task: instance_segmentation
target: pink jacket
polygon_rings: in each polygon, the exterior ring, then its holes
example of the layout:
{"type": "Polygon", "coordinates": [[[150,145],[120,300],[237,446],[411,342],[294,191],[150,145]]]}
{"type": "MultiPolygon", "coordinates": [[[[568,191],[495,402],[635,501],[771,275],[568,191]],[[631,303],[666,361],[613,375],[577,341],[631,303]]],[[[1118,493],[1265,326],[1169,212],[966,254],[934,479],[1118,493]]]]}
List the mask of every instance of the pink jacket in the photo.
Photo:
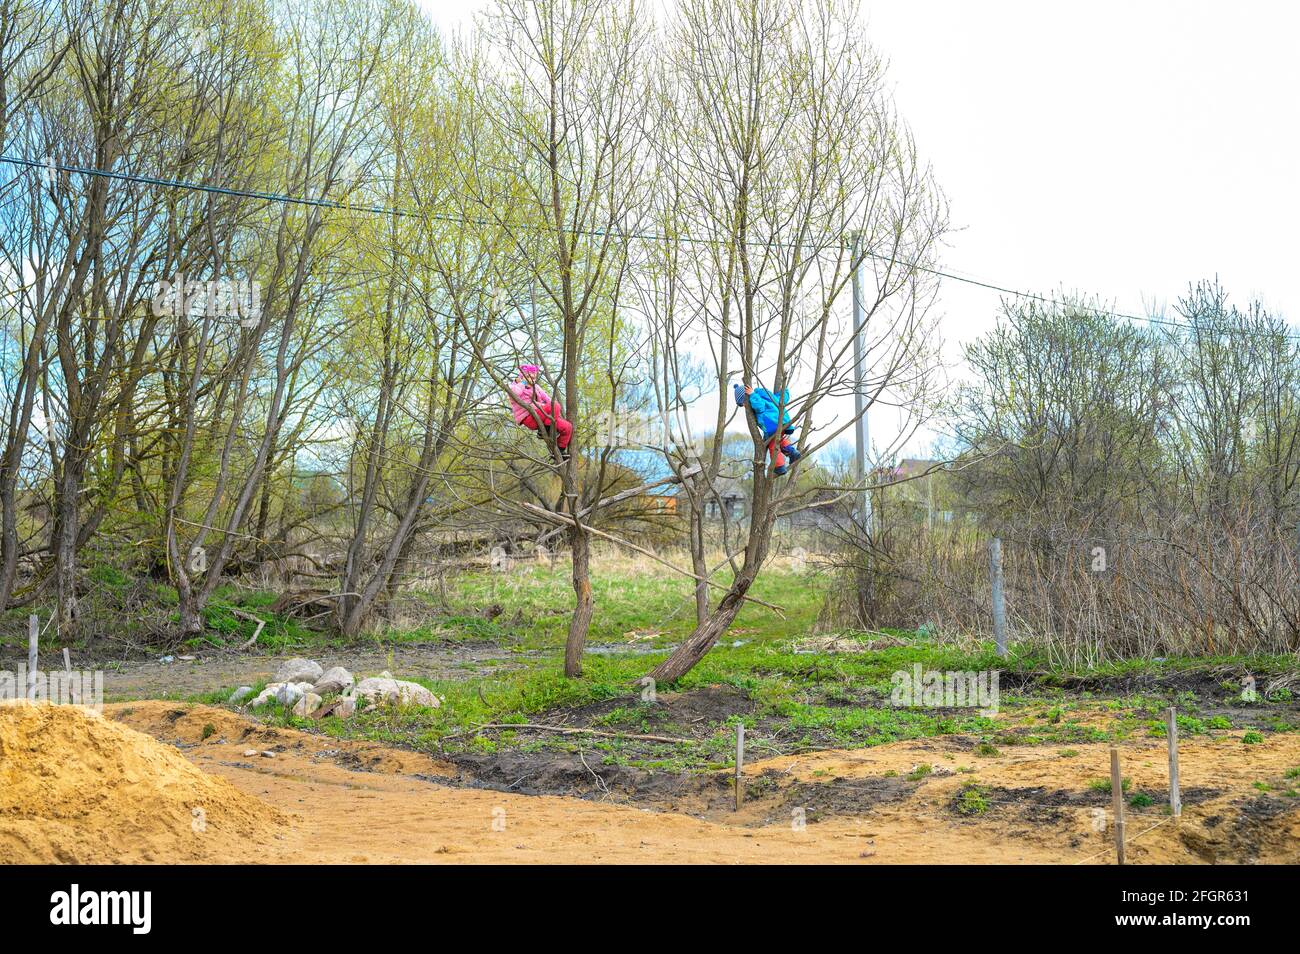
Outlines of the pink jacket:
{"type": "Polygon", "coordinates": [[[520,377],[508,385],[513,398],[511,403],[513,415],[516,423],[522,425],[536,416],[544,426],[551,423],[551,416],[554,410],[552,399],[541,387],[531,385],[520,377]]]}

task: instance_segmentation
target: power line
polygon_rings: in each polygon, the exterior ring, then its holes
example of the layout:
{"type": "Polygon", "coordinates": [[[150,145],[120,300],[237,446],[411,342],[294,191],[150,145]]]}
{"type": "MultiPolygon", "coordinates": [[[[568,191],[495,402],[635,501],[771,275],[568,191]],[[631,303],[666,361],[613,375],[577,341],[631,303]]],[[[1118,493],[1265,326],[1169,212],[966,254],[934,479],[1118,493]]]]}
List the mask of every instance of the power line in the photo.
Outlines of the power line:
{"type": "MultiPolygon", "coordinates": [[[[406,217],[416,217],[420,214],[399,209],[376,206],[353,205],[333,200],[320,199],[282,194],[233,189],[219,186],[80,167],[0,155],[0,162],[41,170],[56,171],[106,178],[112,180],[187,190],[238,198],[247,198],[265,201],[406,217]]],[[[446,216],[428,216],[450,222],[466,222],[467,220],[446,216]]]]}
{"type": "MultiPolygon", "coordinates": [[[[109,171],[0,155],[0,162],[28,168],[100,177],[117,181],[193,191],[229,197],[408,218],[422,218],[454,224],[485,226],[497,224],[485,219],[476,219],[431,212],[416,212],[394,207],[356,205],[341,201],[239,189],[136,174],[109,171]]],[[[953,273],[942,269],[867,251],[865,255],[874,259],[901,264],[907,268],[999,293],[1058,307],[1067,307],[1072,304],[1055,298],[953,273]]],[[[725,240],[686,235],[674,236],[651,232],[623,232],[604,230],[574,230],[576,234],[603,238],[611,236],[649,241],[678,241],[690,244],[720,244],[725,240]]],[[[1142,322],[1183,331],[1194,331],[1194,327],[1181,322],[1150,316],[1140,316],[1108,309],[1088,308],[1090,312],[1132,322],[1142,322]]],[[[1211,334],[1224,333],[1300,341],[1300,334],[1277,334],[1230,328],[1209,329],[1211,334]]],[[[819,249],[833,243],[792,243],[775,240],[765,242],[754,240],[750,245],[819,249]]]]}
{"type": "MultiPolygon", "coordinates": [[[[919,264],[911,264],[910,267],[952,280],[1001,293],[1060,307],[1072,307],[1073,303],[1035,293],[1021,291],[977,279],[961,276],[919,264]]],[[[1195,327],[1181,322],[1150,316],[1139,316],[1108,309],[1085,307],[1087,311],[1120,319],[1163,326],[1185,331],[1195,331],[1195,327]]],[[[1300,334],[1272,333],[1222,327],[1206,329],[1210,334],[1219,333],[1241,334],[1269,338],[1281,337],[1291,340],[1300,340],[1300,334]]]]}

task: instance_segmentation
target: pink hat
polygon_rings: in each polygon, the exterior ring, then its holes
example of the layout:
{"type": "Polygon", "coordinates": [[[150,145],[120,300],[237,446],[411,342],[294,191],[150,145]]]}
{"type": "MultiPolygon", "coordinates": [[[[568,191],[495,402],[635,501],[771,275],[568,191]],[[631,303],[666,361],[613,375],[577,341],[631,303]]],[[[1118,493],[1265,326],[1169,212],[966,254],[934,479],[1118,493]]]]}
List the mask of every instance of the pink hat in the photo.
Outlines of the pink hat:
{"type": "Polygon", "coordinates": [[[540,370],[538,366],[530,364],[525,364],[520,366],[519,370],[525,374],[535,375],[539,374],[540,370]]]}

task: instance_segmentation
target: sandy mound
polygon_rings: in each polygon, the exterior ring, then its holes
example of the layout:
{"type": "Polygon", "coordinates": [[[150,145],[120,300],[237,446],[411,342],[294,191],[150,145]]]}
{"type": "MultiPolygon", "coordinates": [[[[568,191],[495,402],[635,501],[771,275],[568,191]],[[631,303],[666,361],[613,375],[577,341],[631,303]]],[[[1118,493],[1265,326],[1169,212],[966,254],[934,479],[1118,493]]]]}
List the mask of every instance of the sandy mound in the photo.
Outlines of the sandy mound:
{"type": "Polygon", "coordinates": [[[0,705],[0,861],[33,863],[180,862],[242,854],[256,855],[258,846],[276,838],[287,819],[280,811],[199,770],[173,748],[79,707],[16,703],[0,705]]]}
{"type": "MultiPolygon", "coordinates": [[[[196,751],[221,751],[225,759],[240,760],[247,749],[273,750],[280,756],[296,754],[313,762],[336,760],[365,771],[428,776],[456,776],[456,766],[422,753],[386,747],[375,742],[334,738],[258,723],[241,714],[213,706],[157,700],[105,705],[104,717],[185,749],[193,756],[196,751]]],[[[266,763],[259,763],[264,770],[274,767],[266,763]]]]}

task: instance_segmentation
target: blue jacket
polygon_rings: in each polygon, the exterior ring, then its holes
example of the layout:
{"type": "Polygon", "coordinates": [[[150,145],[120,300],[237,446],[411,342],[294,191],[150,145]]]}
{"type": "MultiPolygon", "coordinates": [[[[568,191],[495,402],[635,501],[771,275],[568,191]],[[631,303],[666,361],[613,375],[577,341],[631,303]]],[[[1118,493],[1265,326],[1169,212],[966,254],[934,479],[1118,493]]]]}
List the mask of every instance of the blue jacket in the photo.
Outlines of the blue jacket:
{"type": "Polygon", "coordinates": [[[788,389],[783,391],[779,398],[767,389],[756,388],[749,396],[749,404],[755,415],[765,437],[770,438],[777,433],[778,410],[780,414],[780,429],[783,433],[789,428],[791,421],[788,411],[790,404],[790,397],[788,389]]]}

